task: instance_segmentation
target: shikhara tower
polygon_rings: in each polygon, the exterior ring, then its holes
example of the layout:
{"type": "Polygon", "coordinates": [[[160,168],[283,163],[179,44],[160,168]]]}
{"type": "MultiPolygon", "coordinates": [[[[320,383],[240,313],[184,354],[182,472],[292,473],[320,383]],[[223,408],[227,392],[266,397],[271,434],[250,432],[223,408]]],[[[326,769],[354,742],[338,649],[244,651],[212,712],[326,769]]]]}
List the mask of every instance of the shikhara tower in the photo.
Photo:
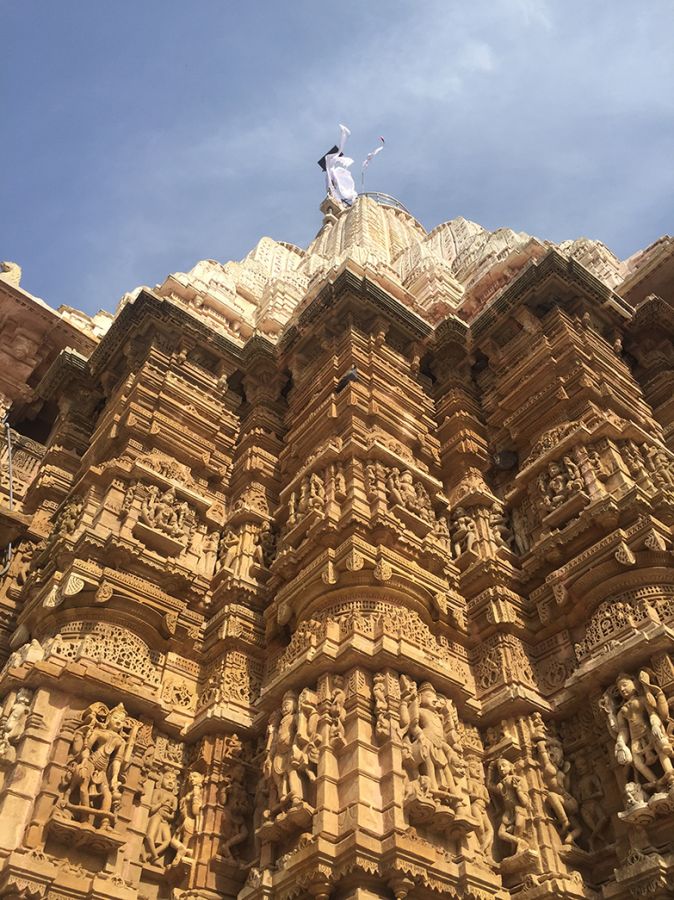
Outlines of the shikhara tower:
{"type": "Polygon", "coordinates": [[[459,218],[427,233],[397,201],[367,194],[348,209],[326,200],[322,227],[308,250],[264,238],[241,263],[201,262],[191,271],[124,297],[114,318],[52,309],[20,288],[18,267],[6,264],[0,279],[0,390],[9,416],[4,449],[0,530],[5,562],[0,599],[0,896],[11,898],[162,900],[166,898],[471,898],[666,898],[674,892],[674,683],[672,523],[674,519],[674,246],[668,237],[623,263],[597,242],[582,240],[556,246],[505,229],[492,233],[459,218]]]}

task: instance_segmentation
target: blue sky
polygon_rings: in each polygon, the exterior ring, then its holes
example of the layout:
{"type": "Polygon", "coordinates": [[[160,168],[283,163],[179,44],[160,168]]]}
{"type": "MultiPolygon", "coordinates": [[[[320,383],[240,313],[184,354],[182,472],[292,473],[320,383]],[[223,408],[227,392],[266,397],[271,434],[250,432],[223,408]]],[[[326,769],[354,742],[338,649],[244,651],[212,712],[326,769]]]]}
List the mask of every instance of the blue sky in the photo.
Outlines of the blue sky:
{"type": "Polygon", "coordinates": [[[239,259],[265,234],[305,246],[319,229],[323,181],[315,161],[336,141],[339,121],[352,128],[349,152],[359,162],[384,134],[387,146],[371,166],[366,187],[398,196],[427,229],[460,214],[492,229],[504,225],[556,241],[581,236],[600,238],[622,258],[674,229],[674,0],[409,0],[342,0],[337,4],[290,0],[191,0],[41,0],[3,2],[3,51],[0,59],[2,96],[0,256],[23,266],[22,286],[54,305],[114,309],[121,294],[139,284],[154,284],[204,258],[239,259]]]}

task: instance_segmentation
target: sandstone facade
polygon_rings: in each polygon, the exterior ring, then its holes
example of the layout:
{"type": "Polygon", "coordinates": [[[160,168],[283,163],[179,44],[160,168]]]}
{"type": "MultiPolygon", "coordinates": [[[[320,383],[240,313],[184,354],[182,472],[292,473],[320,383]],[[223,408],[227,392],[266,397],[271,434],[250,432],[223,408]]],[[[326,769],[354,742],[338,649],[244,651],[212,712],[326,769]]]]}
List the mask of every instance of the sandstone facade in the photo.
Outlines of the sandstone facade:
{"type": "Polygon", "coordinates": [[[241,263],[205,262],[124,297],[114,321],[51,309],[22,291],[15,268],[0,276],[3,368],[1,386],[9,412],[2,462],[0,640],[0,896],[11,898],[151,900],[411,898],[664,898],[674,896],[674,327],[674,249],[670,238],[621,263],[599,242],[573,241],[557,247],[506,229],[493,233],[460,219],[427,232],[391,198],[364,195],[348,211],[326,200],[322,228],[307,251],[265,238],[241,263]]]}

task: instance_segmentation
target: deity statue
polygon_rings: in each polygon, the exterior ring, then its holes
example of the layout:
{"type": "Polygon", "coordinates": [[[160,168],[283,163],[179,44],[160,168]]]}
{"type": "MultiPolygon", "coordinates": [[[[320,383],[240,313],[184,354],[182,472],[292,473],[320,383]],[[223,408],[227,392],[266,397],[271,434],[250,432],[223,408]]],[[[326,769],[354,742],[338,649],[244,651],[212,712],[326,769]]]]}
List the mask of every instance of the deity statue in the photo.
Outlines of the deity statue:
{"type": "Polygon", "coordinates": [[[159,488],[155,485],[150,485],[147,489],[141,505],[139,516],[139,520],[150,527],[154,527],[156,516],[156,510],[159,493],[159,488]]]}
{"type": "Polygon", "coordinates": [[[68,768],[65,796],[61,804],[61,809],[71,812],[82,821],[111,827],[121,800],[121,790],[124,772],[129,762],[140,723],[127,724],[127,713],[122,703],[111,709],[101,703],[94,703],[83,713],[83,724],[75,734],[71,747],[72,760],[68,768]]]}
{"type": "Polygon", "coordinates": [[[398,505],[407,508],[411,502],[416,506],[417,500],[417,496],[414,489],[413,478],[409,471],[404,471],[402,474],[397,467],[392,467],[386,481],[390,502],[394,505],[398,505]]]}
{"type": "Polygon", "coordinates": [[[424,682],[417,688],[414,682],[401,675],[400,729],[403,742],[403,756],[410,783],[427,789],[422,792],[436,796],[457,794],[457,781],[464,773],[462,751],[455,720],[455,712],[450,705],[451,701],[438,696],[432,684],[424,682]]]}
{"type": "Polygon", "coordinates": [[[450,535],[446,517],[442,515],[439,515],[436,520],[433,527],[433,534],[435,538],[444,548],[449,549],[450,545],[450,535]]]}
{"type": "Polygon", "coordinates": [[[654,793],[659,787],[668,790],[674,786],[674,767],[672,761],[674,750],[671,736],[674,730],[674,723],[671,718],[666,698],[661,688],[651,680],[651,674],[646,670],[641,670],[637,678],[627,673],[618,674],[614,688],[610,688],[604,693],[600,704],[607,716],[608,726],[615,740],[615,757],[619,765],[627,767],[632,776],[627,783],[638,784],[646,794],[654,793]]]}
{"type": "Polygon", "coordinates": [[[14,746],[22,735],[25,729],[32,700],[32,692],[22,687],[18,691],[8,714],[0,724],[0,762],[10,764],[16,761],[16,751],[14,746]]]}
{"type": "Polygon", "coordinates": [[[384,673],[375,673],[373,680],[373,695],[375,714],[375,732],[376,736],[379,741],[384,741],[390,736],[391,726],[391,719],[386,687],[386,677],[384,673]]]}
{"type": "Polygon", "coordinates": [[[148,823],[144,841],[148,854],[149,861],[156,864],[170,846],[184,856],[186,849],[174,833],[176,829],[174,822],[178,807],[176,771],[168,768],[163,774],[160,782],[155,786],[150,806],[148,823]]]}
{"type": "Polygon", "coordinates": [[[345,707],[346,693],[344,689],[344,681],[342,675],[335,675],[332,679],[332,692],[330,700],[329,711],[330,718],[329,735],[330,744],[334,748],[339,749],[345,746],[345,726],[346,712],[345,707]]]}
{"type": "Polygon", "coordinates": [[[490,799],[489,792],[484,782],[484,773],[482,763],[478,757],[472,755],[467,758],[468,768],[468,785],[471,807],[471,813],[478,823],[478,837],[482,851],[486,855],[490,854],[493,842],[494,832],[487,810],[490,799]]]}
{"type": "Polygon", "coordinates": [[[497,546],[511,549],[514,540],[512,531],[509,526],[504,512],[497,507],[494,507],[490,510],[489,519],[490,528],[497,546]]]}
{"type": "Polygon", "coordinates": [[[75,497],[68,501],[64,507],[60,516],[58,527],[58,532],[63,535],[69,535],[73,533],[77,527],[84,505],[83,497],[75,497]]]}
{"type": "Polygon", "coordinates": [[[222,802],[224,809],[224,816],[222,838],[222,853],[228,860],[234,860],[233,848],[238,847],[245,842],[249,834],[247,821],[251,806],[249,795],[245,785],[245,770],[242,764],[235,764],[225,779],[223,790],[222,802]]]}
{"type": "Polygon", "coordinates": [[[276,550],[276,538],[268,522],[264,522],[260,528],[254,552],[253,560],[259,567],[268,568],[271,564],[274,558],[276,550]]]}
{"type": "Polygon", "coordinates": [[[263,772],[270,785],[269,814],[279,807],[300,805],[309,802],[309,788],[315,779],[320,737],[317,731],[318,719],[315,702],[309,691],[305,690],[300,695],[299,700],[295,691],[287,691],[283,697],[280,711],[272,715],[268,726],[265,758],[263,772]]]}
{"type": "Polygon", "coordinates": [[[561,462],[552,461],[548,464],[547,472],[539,475],[538,483],[544,506],[551,511],[560,506],[575,493],[584,490],[584,482],[579,467],[570,456],[565,456],[561,462]]]}
{"type": "Polygon", "coordinates": [[[311,511],[323,512],[325,508],[325,502],[326,496],[324,482],[316,473],[312,473],[303,480],[299,502],[297,508],[298,516],[303,516],[311,511]]]}
{"type": "Polygon", "coordinates": [[[184,512],[184,504],[177,504],[176,499],[175,488],[171,487],[157,500],[155,512],[155,527],[166,533],[172,537],[182,537],[182,527],[181,516],[184,512]]]}
{"type": "Polygon", "coordinates": [[[500,801],[502,808],[497,835],[514,848],[513,853],[516,855],[529,849],[527,838],[530,816],[531,803],[527,791],[526,784],[521,777],[515,774],[514,765],[507,759],[502,757],[492,761],[488,773],[488,788],[500,801]]]}
{"type": "Polygon", "coordinates": [[[204,777],[200,772],[192,771],[188,775],[187,787],[179,803],[180,823],[176,836],[177,841],[180,845],[175,856],[174,865],[193,861],[192,855],[194,848],[193,843],[196,836],[201,829],[201,824],[203,801],[203,785],[204,777]]]}
{"type": "Polygon", "coordinates": [[[473,551],[477,537],[475,521],[466,513],[464,508],[459,506],[453,511],[452,518],[452,543],[454,558],[458,559],[462,553],[473,551]]]}
{"type": "Polygon", "coordinates": [[[578,817],[578,803],[570,792],[570,764],[565,761],[561,743],[557,737],[547,732],[540,714],[535,713],[533,717],[534,723],[534,730],[532,737],[541,768],[541,775],[547,791],[545,799],[557,822],[561,837],[565,845],[573,845],[583,830],[578,817]]]}
{"type": "Polygon", "coordinates": [[[229,527],[224,533],[221,540],[219,548],[219,557],[222,567],[231,570],[239,553],[241,542],[241,535],[229,527]]]}
{"type": "Polygon", "coordinates": [[[590,768],[586,756],[582,754],[576,758],[577,781],[576,788],[576,794],[579,804],[580,816],[588,831],[588,845],[591,853],[607,842],[606,833],[610,824],[610,817],[606,810],[606,800],[600,779],[590,768]]]}

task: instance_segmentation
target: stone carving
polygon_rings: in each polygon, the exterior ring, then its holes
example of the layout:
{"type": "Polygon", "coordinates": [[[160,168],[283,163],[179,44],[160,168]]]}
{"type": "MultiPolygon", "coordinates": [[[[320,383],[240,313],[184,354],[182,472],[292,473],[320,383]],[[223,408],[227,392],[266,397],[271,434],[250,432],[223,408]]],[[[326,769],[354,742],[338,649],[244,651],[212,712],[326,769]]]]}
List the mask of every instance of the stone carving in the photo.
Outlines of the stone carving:
{"type": "Polygon", "coordinates": [[[140,723],[128,717],[122,703],[111,709],[104,704],[97,702],[88,707],[82,715],[82,723],[76,731],[71,743],[69,764],[65,777],[62,796],[57,806],[58,814],[99,827],[112,828],[121,799],[125,772],[131,758],[140,723]]]}
{"type": "Polygon", "coordinates": [[[531,811],[531,804],[528,794],[526,783],[522,777],[516,774],[513,762],[501,756],[490,763],[488,771],[488,787],[495,797],[499,816],[498,837],[512,848],[513,855],[531,852],[529,836],[531,811]]]}
{"type": "Polygon", "coordinates": [[[401,470],[397,467],[391,467],[386,477],[387,498],[391,506],[399,506],[409,511],[431,524],[435,524],[435,518],[430,497],[427,490],[421,482],[414,480],[412,473],[408,470],[401,470]]]}
{"type": "Polygon", "coordinates": [[[289,510],[288,523],[290,527],[302,521],[309,513],[324,514],[326,501],[326,491],[324,479],[320,477],[316,472],[304,476],[301,482],[299,490],[292,493],[289,498],[289,510]]]}
{"type": "Polygon", "coordinates": [[[56,540],[56,537],[68,537],[72,535],[78,526],[80,521],[84,506],[84,502],[83,498],[78,496],[68,500],[62,509],[58,516],[56,526],[51,538],[56,540]]]}
{"type": "Polygon", "coordinates": [[[175,820],[178,807],[178,789],[176,771],[168,767],[163,773],[153,792],[149,812],[149,817],[144,842],[147,852],[147,858],[152,863],[158,863],[169,848],[173,848],[177,855],[185,856],[186,848],[178,838],[175,820]]]}
{"type": "Polygon", "coordinates": [[[240,552],[242,541],[242,536],[239,530],[230,527],[224,533],[219,545],[218,558],[222,567],[233,571],[235,561],[240,552]]]}
{"type": "Polygon", "coordinates": [[[236,858],[233,852],[234,848],[240,848],[248,837],[249,832],[247,823],[249,814],[251,810],[251,801],[245,785],[245,767],[239,763],[234,763],[224,780],[221,800],[224,810],[222,837],[221,847],[223,856],[228,860],[232,860],[236,858]]]}
{"type": "Polygon", "coordinates": [[[413,644],[429,657],[439,659],[448,673],[460,680],[472,679],[465,651],[458,643],[448,641],[443,635],[435,636],[416,612],[386,602],[360,599],[325,609],[313,619],[300,622],[289,644],[274,666],[280,672],[285,671],[302,654],[325,638],[329,622],[336,621],[339,626],[340,639],[347,639],[354,631],[373,639],[382,633],[396,640],[403,639],[413,644]]]}
{"type": "Polygon", "coordinates": [[[584,490],[584,484],[578,466],[569,456],[565,456],[561,461],[553,461],[548,464],[546,471],[538,476],[538,486],[544,510],[549,511],[555,510],[576,493],[584,490]]]}
{"type": "Polygon", "coordinates": [[[373,689],[372,687],[375,716],[375,735],[378,741],[382,742],[388,739],[391,734],[391,713],[387,691],[386,676],[384,673],[375,673],[373,680],[373,689]]]}
{"type": "Polygon", "coordinates": [[[263,485],[257,482],[249,483],[240,497],[238,497],[233,506],[233,510],[236,512],[244,511],[257,513],[265,517],[269,515],[269,508],[265,489],[263,485]]]}
{"type": "Polygon", "coordinates": [[[170,487],[162,493],[157,485],[151,485],[146,488],[145,495],[140,507],[139,520],[150,528],[161,532],[172,538],[182,541],[191,536],[192,530],[196,522],[195,514],[186,502],[177,500],[175,488],[170,487]]]}
{"type": "Polygon", "coordinates": [[[451,532],[453,556],[456,560],[464,553],[474,552],[477,536],[477,531],[476,524],[472,517],[468,515],[466,511],[463,507],[459,506],[453,510],[451,518],[451,532]]]}
{"type": "Polygon", "coordinates": [[[254,562],[259,566],[265,568],[269,568],[274,559],[276,552],[277,540],[269,522],[264,522],[261,526],[258,534],[253,557],[254,562]]]}
{"type": "Polygon", "coordinates": [[[504,548],[510,550],[513,548],[514,537],[511,528],[509,527],[505,512],[497,507],[492,507],[489,514],[489,527],[497,548],[504,548]]]}
{"type": "Polygon", "coordinates": [[[438,695],[432,684],[425,682],[418,686],[403,674],[400,678],[400,731],[403,743],[403,761],[408,778],[407,807],[412,818],[426,813],[426,809],[445,806],[455,810],[465,799],[458,785],[465,773],[465,767],[458,729],[458,718],[452,702],[446,698],[438,695]]]}
{"type": "Polygon", "coordinates": [[[316,777],[319,747],[321,740],[318,731],[318,717],[315,692],[305,689],[298,695],[293,691],[287,691],[282,699],[281,709],[271,716],[268,727],[263,774],[269,785],[269,798],[268,817],[272,817],[290,807],[313,807],[311,787],[316,777]]]}
{"type": "Polygon", "coordinates": [[[541,776],[546,789],[546,801],[556,821],[563,843],[571,846],[583,831],[578,816],[578,803],[570,791],[570,764],[565,761],[561,742],[544,724],[540,714],[535,713],[532,719],[533,729],[532,738],[541,769],[541,776]]]}
{"type": "Polygon", "coordinates": [[[59,633],[47,642],[44,649],[47,656],[54,656],[69,660],[75,660],[86,658],[108,663],[128,673],[136,676],[145,683],[155,687],[160,684],[160,674],[158,669],[161,659],[159,654],[149,650],[148,646],[136,635],[123,627],[101,622],[74,621],[63,625],[59,633]]]}
{"type": "Polygon", "coordinates": [[[610,817],[606,808],[606,799],[599,775],[591,770],[588,758],[585,754],[579,754],[575,759],[577,775],[575,795],[578,801],[581,820],[585,826],[589,850],[594,851],[607,843],[610,824],[610,817]]]}
{"type": "Polygon", "coordinates": [[[188,775],[185,789],[179,803],[179,823],[175,834],[176,848],[177,852],[173,861],[173,865],[192,862],[195,838],[201,832],[201,825],[203,802],[203,787],[204,777],[200,772],[192,771],[188,775]]]}
{"type": "Polygon", "coordinates": [[[13,764],[16,759],[16,752],[15,745],[24,733],[33,697],[32,692],[24,688],[19,688],[8,713],[0,723],[0,766],[13,764]]]}
{"type": "Polygon", "coordinates": [[[332,676],[332,686],[329,707],[330,722],[329,731],[329,735],[330,745],[335,749],[340,749],[346,745],[344,724],[346,716],[346,712],[344,707],[346,696],[343,677],[339,675],[332,676]]]}
{"type": "Polygon", "coordinates": [[[180,483],[192,489],[196,489],[197,486],[189,466],[180,463],[176,460],[154,449],[150,454],[143,455],[136,460],[137,464],[143,467],[150,469],[163,477],[180,483]]]}
{"type": "Polygon", "coordinates": [[[624,791],[628,811],[645,804],[651,795],[671,791],[674,786],[673,741],[674,725],[664,693],[652,678],[652,674],[644,668],[636,676],[622,672],[616,679],[614,686],[605,691],[600,702],[607,719],[608,728],[615,739],[615,760],[628,771],[624,791]]]}
{"type": "Polygon", "coordinates": [[[486,856],[491,853],[494,835],[493,827],[488,812],[488,807],[490,800],[490,795],[485,783],[483,764],[477,756],[469,755],[467,759],[468,776],[467,780],[472,816],[478,823],[478,838],[482,851],[486,856]]]}
{"type": "Polygon", "coordinates": [[[321,233],[308,251],[266,239],[240,263],[205,262],[154,290],[125,297],[111,332],[72,312],[51,312],[26,293],[4,285],[0,291],[0,403],[15,425],[0,442],[0,542],[13,544],[0,563],[0,653],[10,657],[3,671],[0,728],[0,892],[14,896],[179,898],[342,898],[359,891],[378,897],[516,898],[666,895],[673,877],[674,666],[670,636],[674,625],[672,436],[672,238],[655,244],[637,263],[617,264],[604,287],[547,243],[457,220],[428,233],[393,199],[360,195],[349,209],[328,199],[321,233]],[[632,682],[605,699],[618,729],[612,740],[593,695],[619,672],[621,653],[632,682]],[[7,510],[9,450],[13,460],[13,509],[7,510]],[[48,448],[18,434],[50,435],[48,448]],[[113,709],[120,699],[143,724],[113,709]],[[247,738],[233,753],[233,730],[247,738]]]}

